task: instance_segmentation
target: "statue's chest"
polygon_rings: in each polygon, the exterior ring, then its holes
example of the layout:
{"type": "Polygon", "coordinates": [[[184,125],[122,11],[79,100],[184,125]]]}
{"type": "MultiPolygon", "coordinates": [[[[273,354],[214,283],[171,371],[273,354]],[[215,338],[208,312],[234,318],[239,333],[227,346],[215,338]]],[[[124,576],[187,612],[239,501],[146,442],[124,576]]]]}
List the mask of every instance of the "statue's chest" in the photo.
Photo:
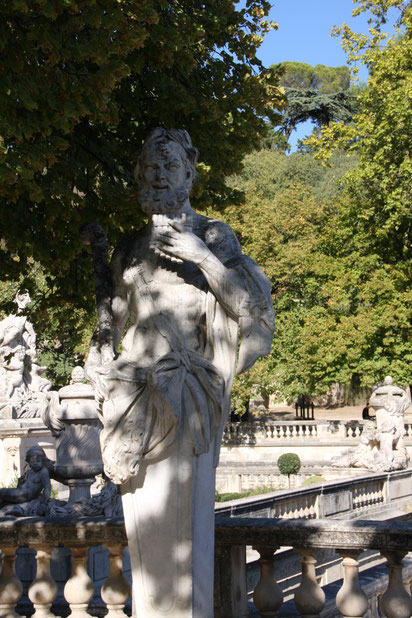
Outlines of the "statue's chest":
{"type": "Polygon", "coordinates": [[[154,306],[156,311],[160,311],[166,315],[173,316],[177,319],[180,315],[184,321],[189,318],[196,319],[205,311],[206,294],[208,286],[205,278],[196,265],[188,262],[177,264],[164,259],[150,258],[142,259],[139,264],[127,270],[123,275],[136,300],[137,304],[141,305],[141,300],[146,307],[154,306]]]}

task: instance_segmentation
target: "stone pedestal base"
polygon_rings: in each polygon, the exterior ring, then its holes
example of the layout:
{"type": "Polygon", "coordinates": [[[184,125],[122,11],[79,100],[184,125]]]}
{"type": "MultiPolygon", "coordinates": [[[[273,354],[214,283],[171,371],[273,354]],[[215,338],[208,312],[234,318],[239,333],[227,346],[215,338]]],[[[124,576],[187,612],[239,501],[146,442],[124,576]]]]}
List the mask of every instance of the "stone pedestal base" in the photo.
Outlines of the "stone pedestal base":
{"type": "Polygon", "coordinates": [[[126,529],[130,553],[133,583],[133,600],[134,610],[137,618],[158,618],[167,616],[177,618],[213,618],[214,518],[214,501],[215,483],[213,461],[213,444],[208,454],[194,457],[192,446],[179,437],[162,459],[142,462],[137,476],[121,486],[126,529]]]}
{"type": "Polygon", "coordinates": [[[68,479],[67,484],[70,490],[68,504],[72,504],[78,501],[83,500],[90,500],[91,496],[90,487],[95,481],[95,477],[90,478],[80,479],[68,479]]]}

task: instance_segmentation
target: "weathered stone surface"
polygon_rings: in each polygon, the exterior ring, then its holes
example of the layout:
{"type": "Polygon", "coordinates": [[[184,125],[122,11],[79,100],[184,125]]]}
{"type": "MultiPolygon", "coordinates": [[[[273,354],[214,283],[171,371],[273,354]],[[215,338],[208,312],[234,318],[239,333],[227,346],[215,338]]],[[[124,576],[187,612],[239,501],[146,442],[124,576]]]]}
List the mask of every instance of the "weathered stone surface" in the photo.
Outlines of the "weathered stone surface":
{"type": "Polygon", "coordinates": [[[50,498],[51,491],[50,474],[47,464],[47,458],[43,449],[37,446],[33,446],[26,452],[26,466],[23,474],[19,479],[16,488],[0,488],[0,515],[11,515],[20,516],[36,514],[44,514],[44,506],[50,498]]]}
{"type": "Polygon", "coordinates": [[[16,294],[15,302],[18,306],[18,315],[11,314],[0,322],[0,418],[36,417],[40,415],[40,408],[45,398],[45,394],[51,387],[51,383],[41,376],[46,369],[38,364],[36,348],[36,334],[27,317],[21,313],[30,302],[30,295],[26,292],[16,294]]]}
{"type": "MultiPolygon", "coordinates": [[[[95,268],[99,330],[92,343],[86,370],[100,402],[104,425],[101,435],[102,453],[106,474],[121,487],[131,557],[136,614],[147,617],[170,616],[211,618],[213,614],[213,591],[214,470],[228,413],[233,374],[248,370],[260,355],[269,353],[274,324],[269,282],[258,266],[242,252],[234,233],[225,224],[197,214],[190,208],[189,193],[196,176],[197,153],[186,131],[155,129],[146,141],[135,170],[141,207],[149,216],[149,224],[133,236],[129,236],[115,250],[111,265],[111,306],[103,294],[105,268],[95,268]],[[128,319],[129,325],[118,358],[115,354],[128,319]],[[238,329],[242,337],[238,359],[238,329]],[[107,343],[113,338],[111,354],[107,343]]],[[[97,235],[94,250],[97,259],[102,253],[97,235]]]]}
{"type": "Polygon", "coordinates": [[[76,367],[72,372],[71,383],[58,391],[49,393],[47,403],[42,410],[42,418],[45,424],[51,431],[56,440],[56,464],[55,469],[56,475],[69,485],[70,491],[69,504],[82,499],[86,500],[90,499],[90,486],[95,482],[95,477],[103,472],[103,465],[99,437],[102,426],[97,411],[93,388],[85,382],[84,370],[80,367],[76,367]]]}
{"type": "Polygon", "coordinates": [[[351,449],[345,454],[332,460],[332,466],[366,468],[376,472],[406,469],[409,459],[404,440],[405,434],[405,426],[404,415],[411,403],[410,395],[406,390],[394,385],[391,377],[387,376],[384,381],[383,385],[379,386],[372,394],[369,401],[370,406],[376,410],[376,421],[371,421],[366,423],[358,445],[355,449],[351,449]]]}

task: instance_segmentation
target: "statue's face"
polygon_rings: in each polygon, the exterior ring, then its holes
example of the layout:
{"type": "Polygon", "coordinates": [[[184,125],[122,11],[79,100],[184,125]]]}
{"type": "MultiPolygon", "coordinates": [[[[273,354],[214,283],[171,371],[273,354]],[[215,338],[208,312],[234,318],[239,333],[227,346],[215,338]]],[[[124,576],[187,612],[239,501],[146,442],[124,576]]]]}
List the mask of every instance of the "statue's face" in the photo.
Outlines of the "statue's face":
{"type": "Polygon", "coordinates": [[[28,460],[28,462],[30,466],[34,471],[38,471],[42,468],[44,463],[43,456],[39,453],[34,452],[36,453],[31,454],[28,460]]]}
{"type": "Polygon", "coordinates": [[[170,213],[178,211],[188,199],[191,182],[191,176],[186,163],[186,154],[179,144],[165,140],[159,140],[150,144],[144,149],[139,163],[140,171],[140,183],[139,199],[142,209],[150,214],[159,213],[170,213]]]}
{"type": "Polygon", "coordinates": [[[182,158],[182,149],[176,142],[168,142],[164,143],[156,143],[146,149],[143,156],[142,175],[144,184],[151,188],[156,192],[162,193],[172,189],[179,188],[186,183],[187,179],[186,174],[186,167],[182,158]]]}
{"type": "Polygon", "coordinates": [[[15,296],[15,301],[19,309],[24,309],[31,301],[29,293],[27,291],[19,293],[15,296]]]}

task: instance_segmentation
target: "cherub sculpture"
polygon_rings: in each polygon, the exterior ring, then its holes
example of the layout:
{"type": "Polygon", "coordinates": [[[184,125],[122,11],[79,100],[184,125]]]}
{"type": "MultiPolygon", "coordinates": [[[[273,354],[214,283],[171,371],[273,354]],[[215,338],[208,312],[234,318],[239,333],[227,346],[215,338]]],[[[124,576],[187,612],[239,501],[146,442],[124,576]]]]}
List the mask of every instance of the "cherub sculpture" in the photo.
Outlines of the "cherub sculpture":
{"type": "Polygon", "coordinates": [[[23,474],[18,480],[17,488],[4,488],[0,489],[0,513],[3,515],[24,515],[41,514],[42,508],[38,508],[43,504],[44,506],[50,498],[51,490],[49,465],[53,464],[47,457],[43,449],[38,446],[33,446],[26,452],[26,465],[23,474]]]}

